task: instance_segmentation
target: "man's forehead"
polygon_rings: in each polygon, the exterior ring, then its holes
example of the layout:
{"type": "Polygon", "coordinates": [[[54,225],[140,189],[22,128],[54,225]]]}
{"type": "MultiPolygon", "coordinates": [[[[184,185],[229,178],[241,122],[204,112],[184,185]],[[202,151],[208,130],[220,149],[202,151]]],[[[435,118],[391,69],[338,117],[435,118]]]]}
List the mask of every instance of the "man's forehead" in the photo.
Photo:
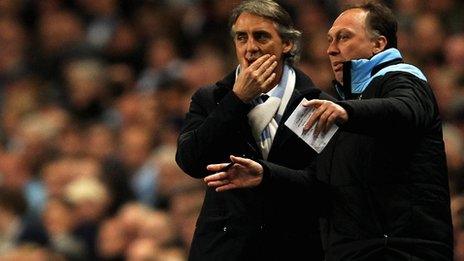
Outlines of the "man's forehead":
{"type": "Polygon", "coordinates": [[[335,34],[340,31],[344,30],[355,31],[361,29],[365,30],[365,19],[367,15],[367,12],[363,10],[358,8],[353,8],[355,9],[351,9],[347,10],[338,16],[329,30],[328,33],[329,36],[335,34]]]}
{"type": "Polygon", "coordinates": [[[270,32],[270,28],[268,27],[261,27],[257,26],[257,27],[248,28],[240,27],[233,27],[233,32],[237,33],[242,32],[249,32],[253,33],[260,32],[270,32]]]}
{"type": "Polygon", "coordinates": [[[266,17],[261,16],[256,14],[245,12],[241,14],[240,14],[232,26],[232,29],[235,31],[243,29],[251,29],[254,31],[268,31],[270,28],[277,29],[277,27],[276,23],[272,20],[266,17]]]}

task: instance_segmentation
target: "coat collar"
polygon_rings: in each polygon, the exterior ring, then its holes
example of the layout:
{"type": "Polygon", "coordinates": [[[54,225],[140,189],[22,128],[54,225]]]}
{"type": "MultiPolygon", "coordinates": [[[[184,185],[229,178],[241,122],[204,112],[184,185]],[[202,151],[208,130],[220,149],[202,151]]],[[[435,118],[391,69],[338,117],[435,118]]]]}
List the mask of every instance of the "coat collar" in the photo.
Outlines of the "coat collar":
{"type": "Polygon", "coordinates": [[[398,49],[390,48],[375,55],[369,59],[361,59],[348,61],[344,62],[343,71],[344,86],[336,82],[335,86],[337,91],[342,98],[347,99],[352,99],[359,95],[365,90],[373,75],[384,68],[394,64],[398,64],[404,62],[398,49]]]}

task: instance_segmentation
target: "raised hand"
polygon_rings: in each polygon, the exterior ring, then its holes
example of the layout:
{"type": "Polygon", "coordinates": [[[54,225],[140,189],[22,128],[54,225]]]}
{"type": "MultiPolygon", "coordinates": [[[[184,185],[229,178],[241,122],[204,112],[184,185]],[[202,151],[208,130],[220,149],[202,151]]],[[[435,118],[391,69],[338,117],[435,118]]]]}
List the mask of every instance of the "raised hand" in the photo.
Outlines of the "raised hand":
{"type": "Polygon", "coordinates": [[[305,125],[304,130],[306,131],[312,128],[313,125],[316,124],[314,135],[318,136],[321,132],[324,133],[328,131],[334,123],[345,123],[348,119],[348,115],[345,109],[339,105],[331,101],[314,99],[307,102],[302,105],[308,107],[314,107],[315,110],[305,125]]]}
{"type": "Polygon", "coordinates": [[[227,163],[215,164],[208,165],[207,168],[209,171],[218,172],[204,178],[204,182],[210,187],[214,187],[217,192],[220,192],[232,189],[251,187],[257,186],[261,183],[263,175],[263,167],[258,163],[250,159],[240,157],[230,156],[233,166],[227,163]],[[227,166],[227,168],[224,172],[224,170],[227,166]]]}
{"type": "Polygon", "coordinates": [[[276,73],[274,71],[277,65],[276,56],[267,54],[262,56],[246,67],[241,69],[233,88],[234,93],[244,102],[248,102],[252,100],[259,95],[268,91],[273,87],[272,84],[276,77],[276,73]]]}

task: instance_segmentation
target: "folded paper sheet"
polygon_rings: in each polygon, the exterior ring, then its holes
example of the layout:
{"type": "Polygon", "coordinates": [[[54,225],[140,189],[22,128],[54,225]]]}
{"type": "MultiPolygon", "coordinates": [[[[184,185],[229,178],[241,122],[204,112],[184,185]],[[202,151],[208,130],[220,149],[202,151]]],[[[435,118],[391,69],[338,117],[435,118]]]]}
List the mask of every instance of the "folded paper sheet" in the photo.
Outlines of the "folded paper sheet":
{"type": "Polygon", "coordinates": [[[287,120],[286,119],[285,125],[290,129],[310,146],[319,154],[325,147],[336,132],[339,128],[335,124],[325,133],[320,133],[316,138],[314,135],[315,125],[312,126],[312,128],[305,132],[303,129],[305,124],[308,120],[315,109],[313,108],[303,106],[303,103],[308,101],[307,99],[303,99],[287,120]]]}

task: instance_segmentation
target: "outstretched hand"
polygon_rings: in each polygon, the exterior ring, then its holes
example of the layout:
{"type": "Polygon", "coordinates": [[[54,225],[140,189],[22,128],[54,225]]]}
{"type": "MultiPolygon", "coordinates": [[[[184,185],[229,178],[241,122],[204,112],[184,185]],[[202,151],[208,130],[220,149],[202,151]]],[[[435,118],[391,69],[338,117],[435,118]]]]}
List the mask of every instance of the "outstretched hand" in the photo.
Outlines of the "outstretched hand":
{"type": "Polygon", "coordinates": [[[261,183],[263,175],[263,167],[258,163],[250,159],[239,157],[234,156],[230,156],[233,165],[224,171],[224,168],[229,165],[228,163],[214,164],[208,165],[207,168],[208,170],[216,173],[208,176],[204,178],[204,182],[209,186],[214,188],[218,192],[234,189],[241,188],[253,187],[258,185],[261,183]]]}
{"type": "Polygon", "coordinates": [[[348,114],[344,108],[337,104],[333,102],[326,100],[321,100],[315,99],[307,102],[302,105],[308,107],[314,107],[315,110],[310,117],[307,123],[305,124],[304,129],[306,131],[312,128],[313,125],[316,124],[314,135],[316,136],[321,133],[325,133],[331,128],[334,123],[345,123],[348,119],[348,114]]]}

